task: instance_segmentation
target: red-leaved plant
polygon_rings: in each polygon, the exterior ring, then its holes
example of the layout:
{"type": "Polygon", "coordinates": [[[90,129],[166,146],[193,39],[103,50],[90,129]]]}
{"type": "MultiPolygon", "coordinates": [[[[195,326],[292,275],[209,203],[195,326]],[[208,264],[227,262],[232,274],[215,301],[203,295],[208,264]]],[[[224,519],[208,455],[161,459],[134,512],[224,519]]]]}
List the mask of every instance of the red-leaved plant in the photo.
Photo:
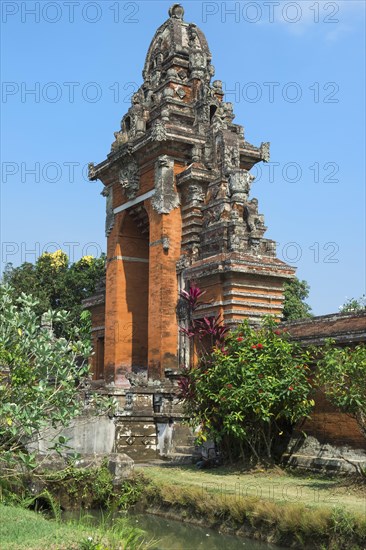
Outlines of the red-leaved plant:
{"type": "Polygon", "coordinates": [[[196,286],[180,295],[187,302],[189,311],[187,325],[180,330],[188,337],[191,344],[191,362],[185,368],[179,383],[180,395],[192,427],[199,428],[197,441],[214,440],[225,457],[235,459],[240,458],[257,462],[270,462],[279,457],[285,448],[293,426],[309,415],[314,405],[312,397],[313,391],[308,364],[312,359],[312,353],[289,339],[286,333],[280,330],[274,319],[269,317],[264,319],[260,328],[251,327],[246,320],[237,329],[229,332],[219,318],[199,318],[199,299],[204,293],[196,286]],[[196,356],[193,362],[193,346],[196,356]]]}
{"type": "Polygon", "coordinates": [[[178,383],[180,390],[180,397],[185,400],[194,398],[195,389],[190,376],[191,369],[196,368],[205,369],[209,368],[213,349],[216,348],[224,350],[225,336],[229,329],[223,325],[220,315],[216,317],[205,317],[198,319],[193,318],[193,315],[199,306],[204,304],[199,299],[206,293],[193,283],[188,291],[182,290],[179,295],[186,301],[188,308],[188,328],[181,327],[180,332],[184,334],[191,340],[190,353],[190,365],[182,368],[187,372],[179,379],[178,383]],[[193,355],[194,347],[197,355],[195,362],[193,355]]]}

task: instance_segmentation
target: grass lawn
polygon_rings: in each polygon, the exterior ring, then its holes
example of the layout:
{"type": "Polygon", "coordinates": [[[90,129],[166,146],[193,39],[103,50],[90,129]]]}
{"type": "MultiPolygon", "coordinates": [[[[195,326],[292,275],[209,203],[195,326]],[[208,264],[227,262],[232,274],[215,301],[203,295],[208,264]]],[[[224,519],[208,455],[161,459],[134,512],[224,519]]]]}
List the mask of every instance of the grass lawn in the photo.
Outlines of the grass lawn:
{"type": "Polygon", "coordinates": [[[41,550],[44,549],[63,549],[78,548],[78,542],[90,536],[93,536],[92,530],[72,527],[55,521],[47,520],[41,515],[29,510],[16,507],[0,505],[0,547],[8,550],[33,549],[41,550]]]}
{"type": "Polygon", "coordinates": [[[254,496],[274,502],[301,503],[311,507],[341,507],[346,509],[350,512],[366,515],[366,484],[361,484],[349,478],[333,478],[321,476],[307,476],[294,474],[278,469],[268,471],[260,470],[245,472],[236,471],[232,468],[224,467],[208,470],[199,470],[193,465],[175,467],[163,466],[136,467],[137,472],[142,470],[144,474],[158,485],[179,485],[186,488],[191,487],[202,488],[202,495],[213,492],[222,495],[223,500],[227,494],[235,495],[239,497],[254,496]]]}
{"type": "Polygon", "coordinates": [[[149,545],[140,544],[136,539],[136,530],[130,527],[120,527],[115,531],[109,527],[105,530],[79,523],[64,523],[46,519],[40,514],[20,507],[4,506],[0,504],[0,550],[77,550],[81,548],[80,543],[91,537],[94,543],[103,542],[103,548],[107,547],[111,550],[118,548],[138,549],[147,548],[149,545]],[[130,544],[126,546],[126,540],[130,540],[130,544]]]}

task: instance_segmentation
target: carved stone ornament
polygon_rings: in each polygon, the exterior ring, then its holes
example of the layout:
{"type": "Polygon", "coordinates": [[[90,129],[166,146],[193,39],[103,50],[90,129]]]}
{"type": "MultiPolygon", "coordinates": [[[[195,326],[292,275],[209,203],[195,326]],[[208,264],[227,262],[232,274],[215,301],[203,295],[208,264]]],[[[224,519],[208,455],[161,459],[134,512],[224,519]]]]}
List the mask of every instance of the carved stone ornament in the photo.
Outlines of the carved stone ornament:
{"type": "Polygon", "coordinates": [[[166,141],[167,137],[166,127],[165,126],[162,122],[159,121],[154,124],[151,134],[151,139],[154,141],[166,141]]]}
{"type": "Polygon", "coordinates": [[[180,204],[178,195],[174,187],[174,161],[166,155],[161,155],[157,160],[155,164],[155,193],[151,200],[154,210],[161,214],[166,214],[170,212],[180,204]]]}
{"type": "Polygon", "coordinates": [[[227,114],[225,108],[221,106],[219,106],[216,111],[212,119],[212,127],[214,131],[215,132],[226,129],[227,127],[227,114]]]}
{"type": "Polygon", "coordinates": [[[239,149],[238,145],[234,146],[225,146],[224,151],[224,169],[226,173],[229,173],[232,169],[237,168],[239,168],[240,158],[239,149]]]}
{"type": "Polygon", "coordinates": [[[270,142],[262,142],[260,148],[261,153],[261,157],[264,162],[269,162],[270,158],[270,142]]]}
{"type": "Polygon", "coordinates": [[[190,63],[192,68],[197,69],[201,69],[201,70],[205,69],[207,64],[205,55],[200,51],[196,51],[190,55],[190,63]]]}
{"type": "Polygon", "coordinates": [[[93,162],[89,162],[91,163],[88,163],[88,178],[91,179],[95,177],[95,164],[93,162]]]}
{"type": "Polygon", "coordinates": [[[235,170],[230,174],[229,179],[229,187],[230,195],[233,201],[247,201],[251,186],[251,184],[255,177],[245,170],[235,170]]]}
{"type": "Polygon", "coordinates": [[[178,273],[189,267],[191,263],[190,258],[188,255],[182,255],[176,264],[176,269],[178,273]]]}
{"type": "Polygon", "coordinates": [[[106,236],[108,237],[114,225],[115,218],[113,210],[113,187],[111,186],[109,187],[104,187],[104,188],[101,194],[105,197],[106,197],[106,211],[105,232],[106,236]]]}
{"type": "Polygon", "coordinates": [[[178,96],[179,96],[181,100],[182,99],[186,96],[186,92],[185,92],[184,88],[180,87],[178,88],[177,88],[176,92],[178,96]]]}
{"type": "Polygon", "coordinates": [[[184,8],[179,4],[173,4],[169,9],[169,16],[172,18],[174,18],[182,20],[184,16],[184,8]]]}
{"type": "Polygon", "coordinates": [[[195,184],[190,184],[188,187],[187,199],[186,199],[188,204],[195,202],[203,202],[205,197],[205,195],[201,185],[195,184]]]}
{"type": "Polygon", "coordinates": [[[126,195],[128,199],[133,199],[136,195],[139,188],[139,173],[138,166],[135,160],[131,160],[120,170],[119,175],[119,181],[124,190],[126,195]]]}
{"type": "Polygon", "coordinates": [[[246,204],[244,208],[244,220],[246,221],[248,229],[250,233],[255,234],[259,230],[264,230],[264,220],[263,215],[258,215],[258,199],[254,198],[246,204]]]}
{"type": "Polygon", "coordinates": [[[256,255],[258,255],[260,250],[260,239],[256,238],[250,238],[249,243],[251,250],[252,253],[256,255]]]}

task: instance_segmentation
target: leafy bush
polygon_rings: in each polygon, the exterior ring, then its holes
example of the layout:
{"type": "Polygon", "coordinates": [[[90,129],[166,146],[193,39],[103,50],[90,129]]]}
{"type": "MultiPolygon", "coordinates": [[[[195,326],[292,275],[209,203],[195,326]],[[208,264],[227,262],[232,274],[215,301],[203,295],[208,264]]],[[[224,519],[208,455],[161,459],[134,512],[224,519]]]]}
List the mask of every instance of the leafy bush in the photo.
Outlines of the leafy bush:
{"type": "MultiPolygon", "coordinates": [[[[12,463],[21,461],[27,468],[35,466],[34,455],[26,451],[26,445],[37,440],[42,429],[49,427],[64,427],[84,410],[85,404],[80,394],[80,389],[89,375],[88,358],[91,352],[91,344],[82,329],[72,326],[69,313],[62,311],[49,311],[40,318],[37,312],[37,302],[33,297],[23,294],[16,300],[12,289],[7,285],[1,285],[0,290],[0,465],[5,462],[10,467],[12,463]],[[64,326],[71,324],[69,332],[73,334],[73,338],[56,337],[51,329],[52,323],[60,321],[64,326]]],[[[56,451],[66,442],[64,437],[60,436],[56,451]]],[[[112,404],[105,402],[106,408],[112,404]]],[[[95,397],[95,402],[102,401],[95,397]]]]}
{"type": "Polygon", "coordinates": [[[335,347],[334,342],[330,339],[322,350],[322,354],[317,365],[317,373],[316,382],[323,390],[327,398],[331,402],[342,411],[349,414],[355,418],[364,436],[366,437],[366,347],[363,343],[353,348],[346,347],[342,348],[335,347]]]}
{"type": "MultiPolygon", "coordinates": [[[[310,354],[289,340],[285,332],[279,330],[273,318],[266,318],[261,329],[255,330],[245,322],[235,331],[229,333],[216,319],[212,320],[206,319],[193,321],[188,329],[183,330],[192,339],[198,339],[202,342],[207,336],[211,337],[210,345],[201,353],[197,364],[188,366],[180,382],[180,391],[193,426],[200,426],[199,441],[214,439],[228,456],[253,458],[257,461],[273,459],[276,445],[287,430],[302,418],[308,416],[314,405],[311,395],[312,389],[309,366],[310,354]]],[[[182,296],[192,302],[192,296],[182,296]]]]}

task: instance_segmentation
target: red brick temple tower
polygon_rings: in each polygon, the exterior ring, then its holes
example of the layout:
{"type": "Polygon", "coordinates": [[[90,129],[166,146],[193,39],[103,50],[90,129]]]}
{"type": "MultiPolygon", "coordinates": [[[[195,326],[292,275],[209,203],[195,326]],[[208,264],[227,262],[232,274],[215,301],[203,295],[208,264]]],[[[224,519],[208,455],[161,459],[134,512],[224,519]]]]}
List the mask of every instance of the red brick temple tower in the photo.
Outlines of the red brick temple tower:
{"type": "Polygon", "coordinates": [[[90,164],[90,180],[101,180],[106,203],[107,264],[105,288],[85,305],[92,311],[95,352],[93,360],[95,378],[104,379],[105,385],[128,390],[134,373],[147,373],[150,381],[159,381],[188,361],[186,342],[179,332],[179,291],[193,282],[206,291],[204,303],[197,315],[211,316],[220,314],[225,324],[234,325],[247,318],[254,323],[267,313],[281,318],[284,281],[294,276],[294,269],[276,258],[276,243],[263,237],[266,229],[256,198],[249,198],[254,177],[248,172],[256,163],[269,160],[269,143],[262,143],[258,148],[246,141],[242,126],[233,123],[233,104],[225,102],[221,80],[213,80],[214,70],[206,38],[196,25],[184,21],[184,10],[178,3],[169,9],[169,18],[156,32],[148,51],[143,72],[143,84],[132,99],[132,104],[122,121],[106,160],[95,166],[90,164]]]}

